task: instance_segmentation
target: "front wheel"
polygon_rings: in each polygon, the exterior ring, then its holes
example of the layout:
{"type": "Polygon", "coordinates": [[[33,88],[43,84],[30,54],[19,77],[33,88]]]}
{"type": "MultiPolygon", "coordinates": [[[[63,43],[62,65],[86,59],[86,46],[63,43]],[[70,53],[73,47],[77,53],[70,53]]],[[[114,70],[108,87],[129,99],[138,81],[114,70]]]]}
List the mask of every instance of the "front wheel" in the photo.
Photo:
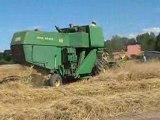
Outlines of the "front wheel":
{"type": "Polygon", "coordinates": [[[50,86],[54,87],[58,87],[62,85],[62,78],[59,74],[56,74],[52,75],[49,82],[50,82],[50,86]]]}

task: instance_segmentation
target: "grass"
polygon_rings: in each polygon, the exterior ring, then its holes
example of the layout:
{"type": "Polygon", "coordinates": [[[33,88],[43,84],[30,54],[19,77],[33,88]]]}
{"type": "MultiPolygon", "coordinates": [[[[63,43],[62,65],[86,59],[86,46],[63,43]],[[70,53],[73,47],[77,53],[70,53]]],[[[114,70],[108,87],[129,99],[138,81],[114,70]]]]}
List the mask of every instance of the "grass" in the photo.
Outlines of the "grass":
{"type": "MultiPolygon", "coordinates": [[[[0,118],[3,120],[9,120],[7,119],[18,120],[55,120],[59,119],[62,120],[98,120],[109,119],[116,116],[120,115],[145,112],[156,111],[160,110],[160,67],[160,63],[156,61],[154,61],[147,63],[137,63],[131,62],[123,63],[118,69],[110,70],[109,72],[90,79],[77,82],[57,88],[43,88],[45,87],[37,88],[33,87],[24,81],[30,80],[26,76],[30,77],[30,69],[18,69],[16,73],[20,75],[23,80],[14,82],[5,83],[0,86],[0,118]]],[[[14,74],[10,70],[1,72],[3,77],[9,74],[14,74]]]]}

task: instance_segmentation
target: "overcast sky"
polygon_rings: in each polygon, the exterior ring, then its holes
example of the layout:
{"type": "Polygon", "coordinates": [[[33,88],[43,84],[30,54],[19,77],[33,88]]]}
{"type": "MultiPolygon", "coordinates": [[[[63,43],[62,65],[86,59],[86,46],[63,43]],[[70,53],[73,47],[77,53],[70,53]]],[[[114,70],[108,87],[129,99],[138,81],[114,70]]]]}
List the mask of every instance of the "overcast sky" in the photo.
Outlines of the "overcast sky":
{"type": "Polygon", "coordinates": [[[66,27],[70,23],[79,25],[90,24],[92,20],[97,21],[97,24],[103,28],[105,38],[108,39],[113,35],[117,34],[123,36],[133,37],[139,33],[147,32],[152,31],[156,33],[160,32],[160,0],[0,0],[0,50],[7,49],[10,47],[10,43],[12,36],[14,32],[22,30],[38,28],[44,31],[55,31],[54,25],[62,27],[66,27]]]}

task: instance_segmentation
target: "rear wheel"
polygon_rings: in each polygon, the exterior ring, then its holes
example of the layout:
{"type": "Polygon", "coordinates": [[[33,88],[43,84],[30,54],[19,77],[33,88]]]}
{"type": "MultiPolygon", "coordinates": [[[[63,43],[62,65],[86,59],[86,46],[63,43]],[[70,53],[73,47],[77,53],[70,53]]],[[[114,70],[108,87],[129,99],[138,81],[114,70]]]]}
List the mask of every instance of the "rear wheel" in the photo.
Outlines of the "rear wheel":
{"type": "Polygon", "coordinates": [[[62,78],[59,74],[56,74],[52,75],[49,82],[50,82],[50,86],[57,87],[61,86],[62,84],[62,78]]]}

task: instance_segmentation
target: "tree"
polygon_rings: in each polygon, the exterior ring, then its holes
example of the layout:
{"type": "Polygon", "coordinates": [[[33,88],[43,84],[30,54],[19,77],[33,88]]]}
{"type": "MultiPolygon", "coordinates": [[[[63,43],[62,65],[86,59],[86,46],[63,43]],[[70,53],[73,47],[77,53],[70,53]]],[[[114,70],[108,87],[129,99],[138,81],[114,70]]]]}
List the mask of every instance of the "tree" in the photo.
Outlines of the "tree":
{"type": "Polygon", "coordinates": [[[160,51],[160,32],[158,36],[157,36],[152,32],[150,33],[145,33],[137,35],[136,39],[134,38],[130,39],[126,37],[121,37],[117,35],[114,36],[110,39],[112,40],[109,40],[105,41],[105,49],[108,53],[112,54],[114,52],[119,52],[123,50],[126,51],[128,43],[129,44],[141,44],[141,49],[144,51],[153,51],[155,50],[160,51]]]}
{"type": "Polygon", "coordinates": [[[136,40],[134,38],[130,39],[126,37],[121,37],[117,35],[114,36],[110,39],[112,40],[107,40],[105,43],[105,47],[107,52],[111,53],[114,52],[119,52],[123,50],[126,50],[127,49],[127,45],[130,44],[135,44],[136,42],[136,40]]]}
{"type": "Polygon", "coordinates": [[[156,51],[160,51],[160,32],[159,35],[157,37],[155,44],[155,49],[156,51]]]}
{"type": "Polygon", "coordinates": [[[4,59],[3,58],[3,54],[4,53],[0,52],[0,60],[4,59]]]}
{"type": "Polygon", "coordinates": [[[153,33],[148,34],[150,33],[143,33],[145,34],[141,34],[136,37],[137,42],[141,44],[142,50],[147,51],[154,51],[155,49],[156,35],[153,33]]]}

